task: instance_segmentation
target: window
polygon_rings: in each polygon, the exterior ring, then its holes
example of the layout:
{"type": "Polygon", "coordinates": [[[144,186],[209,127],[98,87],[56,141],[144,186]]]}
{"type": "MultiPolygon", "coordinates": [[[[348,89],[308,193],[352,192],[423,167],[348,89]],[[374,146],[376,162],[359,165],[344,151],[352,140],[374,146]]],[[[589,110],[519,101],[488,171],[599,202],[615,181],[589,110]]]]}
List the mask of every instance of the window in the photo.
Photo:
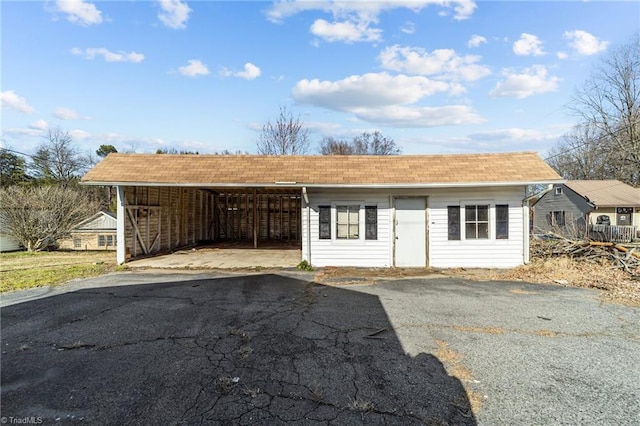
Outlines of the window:
{"type": "Polygon", "coordinates": [[[448,214],[448,240],[460,240],[460,206],[447,206],[448,214]]]}
{"type": "Polygon", "coordinates": [[[347,205],[345,206],[336,206],[336,228],[337,230],[336,239],[359,239],[359,205],[347,205]]]}
{"type": "Polygon", "coordinates": [[[465,235],[466,239],[489,239],[489,205],[465,205],[465,235]]]}
{"type": "Polygon", "coordinates": [[[553,211],[552,214],[551,218],[552,222],[552,225],[560,226],[564,226],[565,224],[565,212],[563,211],[553,211]]]}
{"type": "Polygon", "coordinates": [[[73,245],[74,249],[81,249],[82,247],[82,242],[81,238],[73,238],[73,245]]]}
{"type": "Polygon", "coordinates": [[[100,247],[111,246],[115,246],[115,237],[112,235],[99,235],[98,238],[98,246],[100,247]]]}
{"type": "Polygon", "coordinates": [[[319,239],[331,239],[331,206],[319,206],[319,239]]]}
{"type": "Polygon", "coordinates": [[[561,195],[563,192],[562,187],[558,186],[559,187],[555,187],[555,195],[561,195]]]}
{"type": "Polygon", "coordinates": [[[496,239],[508,239],[509,217],[509,205],[495,205],[496,213],[496,239]]]}
{"type": "Polygon", "coordinates": [[[377,206],[365,206],[365,240],[377,240],[377,206]]]}

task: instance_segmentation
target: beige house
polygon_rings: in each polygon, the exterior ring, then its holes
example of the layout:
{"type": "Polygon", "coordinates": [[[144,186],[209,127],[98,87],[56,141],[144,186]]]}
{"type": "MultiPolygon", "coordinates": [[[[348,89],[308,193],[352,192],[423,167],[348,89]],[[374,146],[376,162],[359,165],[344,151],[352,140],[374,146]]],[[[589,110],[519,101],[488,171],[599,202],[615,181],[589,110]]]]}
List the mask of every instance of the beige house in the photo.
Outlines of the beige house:
{"type": "Polygon", "coordinates": [[[75,226],[72,232],[70,238],[60,241],[59,247],[62,249],[73,250],[116,250],[117,220],[113,213],[101,211],[75,226]]]}

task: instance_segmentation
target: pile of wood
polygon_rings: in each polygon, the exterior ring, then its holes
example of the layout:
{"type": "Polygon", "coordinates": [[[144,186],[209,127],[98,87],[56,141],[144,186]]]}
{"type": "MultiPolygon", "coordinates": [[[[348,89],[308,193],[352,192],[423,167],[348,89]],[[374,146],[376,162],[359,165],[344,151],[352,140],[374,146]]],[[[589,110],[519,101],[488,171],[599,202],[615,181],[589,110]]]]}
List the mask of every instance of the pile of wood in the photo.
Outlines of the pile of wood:
{"type": "Polygon", "coordinates": [[[563,238],[556,238],[548,240],[535,240],[531,245],[531,257],[536,258],[545,259],[559,257],[568,257],[575,260],[579,260],[600,265],[610,265],[616,268],[620,268],[630,275],[635,279],[640,279],[640,249],[636,247],[627,247],[619,244],[608,242],[584,241],[576,241],[563,238]]]}

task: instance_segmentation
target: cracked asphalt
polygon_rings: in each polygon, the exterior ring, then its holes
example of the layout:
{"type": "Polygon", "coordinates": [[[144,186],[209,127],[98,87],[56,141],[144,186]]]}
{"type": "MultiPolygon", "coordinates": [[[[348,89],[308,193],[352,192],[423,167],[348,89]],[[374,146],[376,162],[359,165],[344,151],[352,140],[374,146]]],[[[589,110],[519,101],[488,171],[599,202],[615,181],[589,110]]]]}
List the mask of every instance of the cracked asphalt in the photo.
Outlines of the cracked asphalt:
{"type": "Polygon", "coordinates": [[[110,274],[49,289],[36,289],[2,296],[1,410],[4,421],[32,417],[44,424],[265,424],[393,424],[404,425],[543,424],[640,424],[640,314],[637,308],[599,303],[596,291],[519,283],[477,282],[449,277],[419,278],[380,281],[361,285],[328,286],[314,283],[312,274],[285,271],[277,274],[229,275],[214,273],[163,273],[144,272],[110,274]]]}

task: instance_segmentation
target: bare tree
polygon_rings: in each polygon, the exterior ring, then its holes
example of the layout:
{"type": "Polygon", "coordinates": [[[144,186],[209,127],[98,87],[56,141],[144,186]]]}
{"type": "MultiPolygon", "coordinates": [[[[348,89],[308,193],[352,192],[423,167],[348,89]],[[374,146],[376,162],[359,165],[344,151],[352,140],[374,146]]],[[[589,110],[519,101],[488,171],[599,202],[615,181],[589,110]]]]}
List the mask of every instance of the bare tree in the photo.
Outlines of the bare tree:
{"type": "Polygon", "coordinates": [[[68,236],[73,226],[97,211],[98,203],[90,198],[87,193],[79,189],[54,185],[32,186],[14,186],[0,189],[0,203],[3,207],[0,217],[0,224],[4,232],[18,241],[29,251],[37,251],[45,248],[68,236]]]}
{"type": "Polygon", "coordinates": [[[326,137],[321,141],[320,148],[320,153],[323,155],[354,155],[354,147],[350,142],[336,139],[332,137],[326,137]]]}
{"type": "Polygon", "coordinates": [[[571,111],[577,115],[584,125],[598,129],[598,141],[607,152],[614,153],[621,173],[626,176],[624,180],[629,184],[640,185],[640,35],[636,33],[629,43],[612,50],[607,56],[603,57],[599,65],[582,87],[575,95],[570,106],[571,111]]]}
{"type": "Polygon", "coordinates": [[[352,141],[348,142],[343,140],[337,140],[330,137],[323,139],[320,146],[320,152],[324,155],[396,155],[401,153],[401,149],[397,145],[393,139],[385,137],[377,130],[372,133],[365,132],[358,136],[354,137],[352,141]]]}
{"type": "Polygon", "coordinates": [[[566,179],[576,180],[595,179],[613,179],[609,165],[612,159],[610,155],[607,142],[599,129],[592,125],[586,124],[576,125],[551,149],[547,158],[547,163],[566,179]]]}
{"type": "Polygon", "coordinates": [[[257,144],[258,153],[264,155],[299,155],[308,153],[309,143],[309,129],[305,128],[300,120],[300,116],[294,117],[293,114],[284,107],[280,107],[280,113],[275,123],[268,121],[263,127],[262,132],[259,137],[257,144]]]}
{"type": "Polygon", "coordinates": [[[64,131],[59,127],[55,126],[48,128],[45,136],[46,142],[40,145],[36,153],[32,158],[30,168],[36,177],[45,181],[50,181],[59,182],[65,185],[77,178],[92,164],[92,160],[89,156],[83,155],[77,147],[73,143],[72,138],[68,131],[64,131]]]}

